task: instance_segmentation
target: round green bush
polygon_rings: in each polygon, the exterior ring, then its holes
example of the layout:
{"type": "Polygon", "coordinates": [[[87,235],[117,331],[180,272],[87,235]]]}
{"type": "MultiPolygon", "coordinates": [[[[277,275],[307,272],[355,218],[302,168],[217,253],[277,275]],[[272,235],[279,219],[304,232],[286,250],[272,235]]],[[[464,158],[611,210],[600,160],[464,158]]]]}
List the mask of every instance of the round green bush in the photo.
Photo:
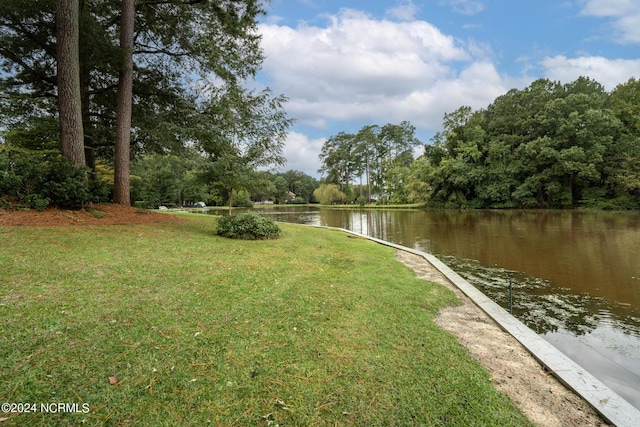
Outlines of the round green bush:
{"type": "Polygon", "coordinates": [[[261,216],[255,213],[245,213],[245,214],[225,216],[221,217],[218,221],[217,230],[218,235],[228,238],[250,240],[255,240],[274,239],[280,237],[281,231],[277,224],[273,220],[261,216]]]}

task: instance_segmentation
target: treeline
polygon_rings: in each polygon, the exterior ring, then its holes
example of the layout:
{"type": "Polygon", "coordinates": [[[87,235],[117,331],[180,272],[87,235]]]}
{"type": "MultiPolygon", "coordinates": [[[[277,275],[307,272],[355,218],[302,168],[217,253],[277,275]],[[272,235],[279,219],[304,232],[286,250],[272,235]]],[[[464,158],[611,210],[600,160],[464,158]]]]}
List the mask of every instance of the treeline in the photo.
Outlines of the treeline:
{"type": "Polygon", "coordinates": [[[414,149],[423,144],[415,136],[415,127],[405,120],[401,124],[372,125],[363,127],[357,134],[340,133],[324,142],[320,155],[321,167],[318,172],[324,174],[323,184],[316,193],[318,200],[324,204],[351,202],[356,200],[361,203],[374,201],[404,203],[409,201],[405,193],[405,174],[414,162],[414,149]],[[357,180],[359,184],[352,184],[357,180]]]}
{"type": "MultiPolygon", "coordinates": [[[[210,161],[195,149],[190,149],[179,156],[171,154],[155,154],[143,156],[135,161],[132,166],[132,199],[137,206],[148,208],[156,208],[162,205],[172,207],[187,206],[197,202],[204,202],[209,206],[226,205],[231,200],[234,207],[250,207],[257,202],[271,202],[277,204],[314,202],[313,192],[319,185],[317,180],[299,171],[291,170],[279,173],[264,171],[252,171],[246,174],[242,186],[229,192],[229,187],[222,181],[211,182],[208,177],[210,161]]],[[[100,174],[109,185],[113,185],[112,176],[113,172],[103,165],[99,165],[100,174]]]]}
{"type": "Polygon", "coordinates": [[[469,107],[462,107],[444,118],[444,130],[433,138],[433,146],[428,146],[420,169],[428,186],[428,200],[431,205],[482,208],[558,208],[587,207],[621,209],[640,208],[640,81],[631,79],[608,94],[597,81],[582,77],[565,85],[544,79],[538,80],[523,90],[514,89],[499,97],[485,109],[473,112],[469,107]]]}
{"type": "MultiPolygon", "coordinates": [[[[371,187],[387,195],[384,200],[395,203],[420,202],[432,207],[463,208],[565,208],[582,207],[612,209],[640,209],[640,81],[633,78],[608,93],[599,82],[582,77],[565,85],[545,79],[538,80],[522,90],[514,89],[499,97],[486,108],[475,111],[466,106],[444,115],[443,130],[434,136],[430,145],[425,145],[424,154],[415,160],[409,158],[409,150],[401,150],[371,157],[381,166],[371,187]]],[[[376,150],[380,143],[380,132],[365,136],[367,127],[357,135],[346,139],[357,142],[358,152],[381,153],[376,150]]],[[[356,156],[353,164],[343,159],[343,170],[353,171],[356,177],[363,170],[362,161],[356,156]]],[[[324,183],[345,186],[344,182],[356,182],[337,179],[338,175],[328,173],[324,183]]],[[[321,160],[326,171],[328,154],[323,152],[321,160]]],[[[328,153],[339,153],[332,145],[326,145],[328,153]]]]}

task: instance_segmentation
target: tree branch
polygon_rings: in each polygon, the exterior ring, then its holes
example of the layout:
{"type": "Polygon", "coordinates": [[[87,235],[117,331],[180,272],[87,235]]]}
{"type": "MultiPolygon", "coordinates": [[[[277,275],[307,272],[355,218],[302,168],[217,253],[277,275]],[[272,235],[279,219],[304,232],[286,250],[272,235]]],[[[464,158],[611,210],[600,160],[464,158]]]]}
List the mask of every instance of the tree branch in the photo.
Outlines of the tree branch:
{"type": "Polygon", "coordinates": [[[0,47],[0,55],[12,61],[16,64],[22,67],[23,69],[28,71],[32,74],[38,76],[43,80],[55,85],[57,82],[57,78],[54,76],[48,76],[42,73],[37,71],[27,63],[21,59],[22,58],[8,50],[3,47],[0,47]]]}
{"type": "Polygon", "coordinates": [[[142,45],[140,46],[144,49],[136,49],[133,54],[163,54],[174,57],[180,57],[189,56],[189,53],[185,52],[182,53],[174,52],[164,49],[155,49],[150,46],[142,45]]]}
{"type": "Polygon", "coordinates": [[[147,1],[138,2],[135,7],[140,6],[146,6],[164,4],[175,4],[192,5],[202,3],[205,1],[203,0],[184,0],[180,1],[170,0],[151,0],[147,1]]]}

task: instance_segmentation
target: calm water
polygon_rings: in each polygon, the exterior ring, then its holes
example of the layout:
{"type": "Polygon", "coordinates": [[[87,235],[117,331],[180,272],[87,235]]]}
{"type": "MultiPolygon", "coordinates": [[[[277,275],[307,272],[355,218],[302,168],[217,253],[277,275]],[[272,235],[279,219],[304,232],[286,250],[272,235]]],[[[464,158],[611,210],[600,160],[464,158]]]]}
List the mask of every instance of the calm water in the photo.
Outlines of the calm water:
{"type": "Polygon", "coordinates": [[[340,210],[303,207],[273,207],[257,211],[280,221],[344,228],[434,254],[507,310],[509,305],[508,290],[510,280],[514,283],[513,314],[635,406],[640,408],[640,212],[492,211],[358,210],[340,210]]]}

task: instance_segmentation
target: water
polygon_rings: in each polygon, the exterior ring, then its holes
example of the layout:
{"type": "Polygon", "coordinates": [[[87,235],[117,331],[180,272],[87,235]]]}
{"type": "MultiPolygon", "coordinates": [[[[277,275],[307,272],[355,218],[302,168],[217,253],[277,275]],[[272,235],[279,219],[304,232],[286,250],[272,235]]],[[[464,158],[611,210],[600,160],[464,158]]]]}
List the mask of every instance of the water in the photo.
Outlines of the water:
{"type": "Polygon", "coordinates": [[[507,310],[509,306],[508,281],[514,282],[513,314],[535,331],[635,406],[640,408],[640,212],[507,211],[348,210],[301,207],[275,207],[257,211],[279,221],[340,227],[434,254],[471,283],[507,310]]]}

